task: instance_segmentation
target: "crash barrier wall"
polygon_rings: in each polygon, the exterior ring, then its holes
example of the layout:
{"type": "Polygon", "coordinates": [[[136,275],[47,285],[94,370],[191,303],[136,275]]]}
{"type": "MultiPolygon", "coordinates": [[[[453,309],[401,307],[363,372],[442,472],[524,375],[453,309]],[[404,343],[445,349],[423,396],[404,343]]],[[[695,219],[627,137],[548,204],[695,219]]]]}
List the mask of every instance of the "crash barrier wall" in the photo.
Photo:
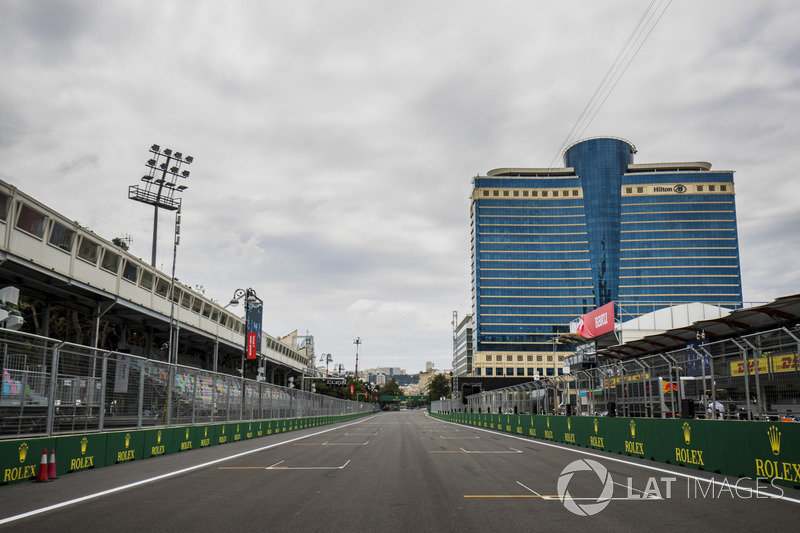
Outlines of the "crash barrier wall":
{"type": "Polygon", "coordinates": [[[0,468],[2,485],[35,480],[39,472],[43,448],[47,450],[48,459],[54,449],[57,476],[126,462],[213,446],[329,424],[344,422],[373,412],[344,415],[253,421],[178,427],[163,427],[137,430],[69,435],[0,441],[0,468]]]}
{"type": "Polygon", "coordinates": [[[331,417],[372,411],[372,404],[341,399],[268,383],[122,353],[106,351],[0,328],[0,370],[3,376],[0,400],[0,438],[33,437],[92,432],[138,430],[150,427],[191,425],[284,418],[331,417]]]}
{"type": "Polygon", "coordinates": [[[732,476],[766,480],[800,489],[800,422],[776,422],[606,417],[460,413],[445,413],[430,412],[432,416],[453,422],[510,433],[517,435],[647,459],[732,476]]]}

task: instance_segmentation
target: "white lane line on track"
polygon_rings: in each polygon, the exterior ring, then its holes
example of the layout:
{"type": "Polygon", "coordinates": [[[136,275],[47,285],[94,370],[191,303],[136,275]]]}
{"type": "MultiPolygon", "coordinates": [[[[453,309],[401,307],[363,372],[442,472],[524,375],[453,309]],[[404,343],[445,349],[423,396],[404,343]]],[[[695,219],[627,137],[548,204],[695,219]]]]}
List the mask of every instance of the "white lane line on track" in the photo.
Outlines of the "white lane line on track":
{"type": "MultiPolygon", "coordinates": [[[[12,516],[0,519],[0,525],[15,521],[90,500],[171,477],[240,457],[255,453],[300,440],[332,431],[342,429],[342,427],[331,428],[307,435],[276,443],[211,461],[156,476],[135,482],[80,497],[12,516]]],[[[374,417],[374,415],[349,424],[344,427],[361,423],[374,417]]]]}
{"type": "Polygon", "coordinates": [[[535,495],[538,496],[543,499],[548,500],[552,500],[555,499],[549,496],[544,496],[538,493],[532,489],[528,487],[522,483],[518,481],[517,480],[517,484],[518,484],[535,495]]]}
{"type": "Polygon", "coordinates": [[[285,461],[280,462],[275,465],[266,468],[265,470],[278,470],[282,471],[293,470],[327,470],[344,469],[348,465],[351,460],[347,460],[345,464],[340,466],[326,467],[322,466],[318,467],[277,467],[276,465],[281,463],[285,461]]]}
{"type": "Polygon", "coordinates": [[[472,454],[510,454],[523,453],[522,451],[512,448],[508,448],[513,451],[479,451],[481,450],[471,451],[466,450],[463,448],[459,448],[463,453],[472,454]]]}
{"type": "MultiPolygon", "coordinates": [[[[664,468],[632,462],[619,458],[602,455],[570,446],[546,442],[536,439],[531,439],[519,436],[473,426],[468,426],[472,429],[527,442],[531,444],[554,448],[609,461],[620,463],[661,473],[675,475],[684,478],[697,481],[710,483],[730,490],[730,484],[727,480],[719,481],[715,479],[702,477],[664,468]]],[[[741,490],[779,500],[800,505],[800,499],[788,497],[784,494],[777,494],[747,487],[741,487],[741,490]]],[[[458,423],[432,417],[426,413],[431,420],[435,420],[441,423],[456,425],[462,425],[458,423]]]]}

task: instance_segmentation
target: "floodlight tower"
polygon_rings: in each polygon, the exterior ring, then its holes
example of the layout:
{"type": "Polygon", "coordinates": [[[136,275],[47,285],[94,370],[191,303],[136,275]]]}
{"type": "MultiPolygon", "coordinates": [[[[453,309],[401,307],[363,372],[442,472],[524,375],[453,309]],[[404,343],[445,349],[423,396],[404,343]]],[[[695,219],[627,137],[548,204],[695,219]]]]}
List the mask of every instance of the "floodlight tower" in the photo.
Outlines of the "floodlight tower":
{"type": "Polygon", "coordinates": [[[358,379],[358,350],[359,346],[362,342],[360,338],[361,337],[359,337],[352,342],[356,345],[356,352],[355,373],[355,379],[358,379]]]}
{"type": "Polygon", "coordinates": [[[188,179],[190,172],[186,170],[179,170],[182,164],[192,164],[193,156],[185,156],[180,152],[174,152],[168,148],[161,150],[160,145],[154,144],[149,151],[154,155],[145,164],[150,170],[141,179],[142,185],[133,185],[129,187],[129,198],[144,203],[154,206],[153,238],[151,264],[155,268],[156,262],[158,215],[159,208],[175,211],[181,207],[181,198],[175,195],[187,189],[186,185],[177,185],[178,178],[188,179]],[[157,177],[159,170],[161,175],[157,177]]]}

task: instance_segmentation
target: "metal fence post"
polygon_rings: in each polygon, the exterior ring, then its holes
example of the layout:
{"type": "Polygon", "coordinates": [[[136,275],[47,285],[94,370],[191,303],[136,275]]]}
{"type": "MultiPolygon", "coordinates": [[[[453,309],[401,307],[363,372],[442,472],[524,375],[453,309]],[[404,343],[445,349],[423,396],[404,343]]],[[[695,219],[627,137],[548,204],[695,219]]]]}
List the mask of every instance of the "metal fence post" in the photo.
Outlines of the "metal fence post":
{"type": "Polygon", "coordinates": [[[141,362],[139,375],[140,379],[139,384],[138,407],[137,412],[137,428],[141,429],[143,426],[144,394],[145,382],[146,377],[146,373],[148,362],[143,360],[141,362]]]}
{"type": "Polygon", "coordinates": [[[99,418],[98,423],[98,428],[101,432],[104,428],[105,408],[105,399],[107,380],[107,375],[108,357],[111,352],[105,352],[102,357],[101,374],[101,384],[99,402],[99,410],[98,414],[99,418]]]}
{"type": "Polygon", "coordinates": [[[60,349],[66,344],[66,342],[62,342],[53,347],[53,354],[51,366],[51,373],[48,403],[48,412],[46,426],[46,432],[47,436],[52,436],[53,432],[55,413],[55,400],[57,385],[59,358],[60,349]]]}
{"type": "Polygon", "coordinates": [[[193,391],[191,408],[192,410],[191,419],[191,423],[194,424],[196,419],[196,403],[198,383],[198,377],[199,371],[195,371],[193,375],[193,391]]]}

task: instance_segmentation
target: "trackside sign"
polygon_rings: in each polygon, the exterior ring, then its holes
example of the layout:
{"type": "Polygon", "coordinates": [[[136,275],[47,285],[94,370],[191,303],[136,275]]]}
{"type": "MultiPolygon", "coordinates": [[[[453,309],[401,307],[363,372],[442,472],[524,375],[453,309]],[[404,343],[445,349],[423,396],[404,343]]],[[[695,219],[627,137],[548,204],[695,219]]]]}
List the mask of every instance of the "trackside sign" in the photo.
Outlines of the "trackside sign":
{"type": "Polygon", "coordinates": [[[610,302],[591,312],[584,315],[578,320],[574,333],[586,338],[594,338],[603,334],[613,332],[615,324],[614,309],[614,303],[610,302]]]}

